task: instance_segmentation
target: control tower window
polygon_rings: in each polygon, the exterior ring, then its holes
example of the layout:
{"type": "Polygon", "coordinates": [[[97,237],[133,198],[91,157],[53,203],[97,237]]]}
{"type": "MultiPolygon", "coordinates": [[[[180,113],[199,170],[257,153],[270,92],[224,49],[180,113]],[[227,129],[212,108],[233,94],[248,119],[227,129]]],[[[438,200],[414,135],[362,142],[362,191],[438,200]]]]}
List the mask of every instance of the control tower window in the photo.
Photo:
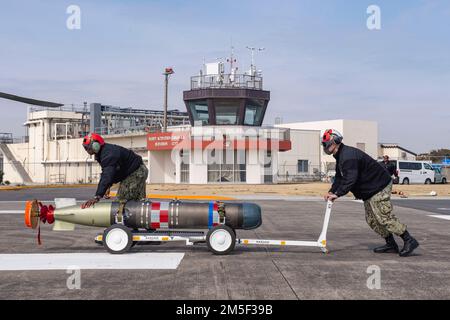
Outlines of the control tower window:
{"type": "Polygon", "coordinates": [[[194,122],[195,124],[197,121],[201,121],[202,125],[208,125],[209,123],[209,119],[208,106],[206,101],[193,101],[189,103],[189,105],[194,122]]]}
{"type": "Polygon", "coordinates": [[[239,106],[240,102],[239,100],[228,100],[224,101],[215,101],[216,123],[218,125],[236,125],[238,121],[239,106]]]}
{"type": "Polygon", "coordinates": [[[262,113],[263,109],[264,101],[261,101],[252,99],[247,102],[246,106],[245,111],[244,125],[255,126],[260,126],[262,121],[262,113]]]}

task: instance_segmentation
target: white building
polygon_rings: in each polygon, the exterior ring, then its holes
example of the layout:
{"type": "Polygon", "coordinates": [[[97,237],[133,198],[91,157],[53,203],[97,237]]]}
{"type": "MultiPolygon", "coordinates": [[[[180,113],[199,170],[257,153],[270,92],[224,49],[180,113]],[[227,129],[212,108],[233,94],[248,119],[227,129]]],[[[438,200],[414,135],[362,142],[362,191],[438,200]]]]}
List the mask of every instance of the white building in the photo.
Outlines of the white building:
{"type": "Polygon", "coordinates": [[[320,130],[308,130],[290,129],[291,150],[278,153],[278,180],[281,182],[291,182],[309,180],[320,180],[322,151],[320,140],[321,138],[321,134],[320,130]]]}
{"type": "Polygon", "coordinates": [[[241,126],[213,126],[197,127],[187,127],[169,128],[169,132],[161,133],[149,133],[147,137],[148,156],[150,167],[150,174],[152,183],[178,183],[201,184],[234,183],[260,184],[265,183],[278,183],[278,159],[280,154],[291,148],[291,143],[288,138],[289,130],[282,128],[268,128],[241,126]]]}
{"type": "MultiPolygon", "coordinates": [[[[88,155],[82,146],[82,138],[80,124],[81,114],[77,112],[56,110],[29,111],[25,124],[28,134],[28,142],[20,143],[0,144],[0,151],[3,155],[4,181],[8,180],[12,183],[23,183],[28,184],[33,183],[42,184],[65,183],[91,183],[99,181],[100,168],[94,158],[88,155]]],[[[138,153],[147,161],[146,142],[146,132],[139,133],[112,135],[107,136],[108,142],[124,146],[138,153]]]]}
{"type": "Polygon", "coordinates": [[[390,160],[412,160],[412,161],[416,160],[417,154],[398,145],[399,144],[391,143],[380,143],[378,146],[378,158],[382,159],[381,158],[386,155],[389,156],[390,160]]]}
{"type": "MultiPolygon", "coordinates": [[[[317,121],[311,122],[304,122],[290,123],[275,125],[278,127],[288,128],[292,130],[313,130],[320,131],[320,137],[317,143],[320,147],[320,138],[326,129],[334,129],[340,132],[344,138],[343,143],[350,146],[356,147],[365,152],[375,159],[378,159],[378,127],[377,122],[360,120],[348,120],[340,119],[338,120],[317,121]]],[[[326,173],[329,170],[333,170],[334,168],[335,159],[330,155],[326,155],[321,149],[320,154],[321,171],[326,173]]]]}

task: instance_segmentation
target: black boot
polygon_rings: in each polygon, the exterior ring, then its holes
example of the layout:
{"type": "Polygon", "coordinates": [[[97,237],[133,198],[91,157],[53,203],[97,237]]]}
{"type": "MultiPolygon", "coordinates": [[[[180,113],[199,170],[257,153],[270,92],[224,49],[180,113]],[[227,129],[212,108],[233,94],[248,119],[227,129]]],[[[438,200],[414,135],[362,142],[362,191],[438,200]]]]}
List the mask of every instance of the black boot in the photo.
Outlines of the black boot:
{"type": "Polygon", "coordinates": [[[419,245],[418,241],[410,235],[408,231],[406,230],[400,237],[402,238],[404,242],[404,246],[402,250],[401,250],[399,254],[401,257],[405,257],[411,254],[419,245]]]}
{"type": "Polygon", "coordinates": [[[374,249],[373,251],[376,253],[385,253],[389,252],[398,253],[399,251],[398,245],[396,243],[394,238],[392,234],[389,235],[389,236],[385,238],[386,244],[386,245],[375,248],[374,249]]]}

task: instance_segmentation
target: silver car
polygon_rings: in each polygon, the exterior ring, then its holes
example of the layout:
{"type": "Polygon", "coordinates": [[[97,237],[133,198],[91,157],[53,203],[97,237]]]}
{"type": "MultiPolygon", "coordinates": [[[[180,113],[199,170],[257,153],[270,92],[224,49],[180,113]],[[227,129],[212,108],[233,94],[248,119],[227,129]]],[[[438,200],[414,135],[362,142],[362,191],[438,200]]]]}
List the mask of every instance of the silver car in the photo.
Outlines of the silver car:
{"type": "Polygon", "coordinates": [[[441,171],[441,168],[434,167],[435,175],[434,183],[440,183],[445,184],[447,183],[447,179],[446,176],[443,175],[441,171]]]}

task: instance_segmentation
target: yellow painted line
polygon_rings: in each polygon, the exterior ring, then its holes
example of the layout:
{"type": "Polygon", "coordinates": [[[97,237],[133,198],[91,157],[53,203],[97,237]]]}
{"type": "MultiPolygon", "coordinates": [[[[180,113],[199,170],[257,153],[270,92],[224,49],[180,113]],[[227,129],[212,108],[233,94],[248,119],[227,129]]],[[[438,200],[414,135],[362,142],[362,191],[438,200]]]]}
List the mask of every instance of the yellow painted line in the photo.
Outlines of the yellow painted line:
{"type": "MultiPolygon", "coordinates": [[[[219,196],[197,195],[185,195],[155,194],[147,194],[146,197],[150,199],[167,199],[174,200],[172,199],[187,200],[220,200],[224,201],[229,200],[236,200],[235,198],[229,197],[219,196]]],[[[110,192],[110,197],[114,197],[118,194],[115,192],[110,192]]]]}
{"type": "Polygon", "coordinates": [[[169,237],[162,237],[162,241],[168,241],[169,239],[169,237]]]}
{"type": "MultiPolygon", "coordinates": [[[[221,196],[201,195],[188,195],[166,194],[147,194],[146,197],[156,199],[164,199],[195,200],[214,200],[219,201],[236,200],[236,198],[230,197],[221,196]]],[[[67,188],[90,187],[95,187],[95,184],[62,184],[58,185],[36,185],[14,186],[0,186],[0,190],[9,191],[29,189],[57,188],[67,188]]],[[[109,196],[114,197],[117,195],[117,192],[111,192],[109,196]]]]}
{"type": "Polygon", "coordinates": [[[286,241],[281,241],[281,245],[286,245],[286,241]]]}

